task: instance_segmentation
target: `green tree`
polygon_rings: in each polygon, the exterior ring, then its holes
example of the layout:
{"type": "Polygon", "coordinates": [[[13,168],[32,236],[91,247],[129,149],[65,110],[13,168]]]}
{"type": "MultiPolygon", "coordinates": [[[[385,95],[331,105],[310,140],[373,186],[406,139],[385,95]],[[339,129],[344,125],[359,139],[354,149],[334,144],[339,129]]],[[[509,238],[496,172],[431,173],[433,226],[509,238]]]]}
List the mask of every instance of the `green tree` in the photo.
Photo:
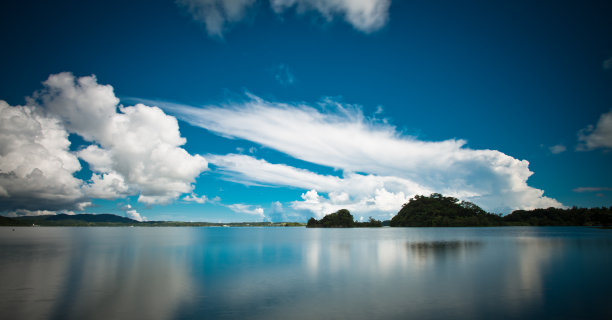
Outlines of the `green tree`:
{"type": "Polygon", "coordinates": [[[408,203],[404,204],[396,216],[393,217],[390,224],[393,227],[439,227],[462,226],[493,226],[502,224],[502,219],[500,216],[488,213],[476,205],[470,202],[462,201],[453,197],[446,197],[438,193],[434,193],[429,196],[418,195],[411,199],[408,203]]]}
{"type": "Polygon", "coordinates": [[[347,228],[354,227],[355,223],[353,217],[347,209],[341,209],[336,212],[327,215],[318,221],[313,218],[309,219],[309,220],[306,226],[310,228],[314,227],[333,228],[347,228]]]}

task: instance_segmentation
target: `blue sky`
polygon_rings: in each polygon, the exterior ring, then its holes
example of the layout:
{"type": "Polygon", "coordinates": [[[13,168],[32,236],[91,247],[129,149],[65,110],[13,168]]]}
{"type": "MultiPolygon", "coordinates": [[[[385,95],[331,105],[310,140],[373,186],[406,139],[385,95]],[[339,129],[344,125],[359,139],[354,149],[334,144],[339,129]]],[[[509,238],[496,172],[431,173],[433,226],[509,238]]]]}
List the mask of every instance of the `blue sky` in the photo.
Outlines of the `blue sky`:
{"type": "Polygon", "coordinates": [[[507,213],[515,209],[555,206],[611,206],[612,198],[612,6],[609,2],[455,1],[242,0],[116,1],[99,2],[65,1],[28,1],[0,4],[0,27],[4,49],[0,51],[0,116],[0,212],[5,215],[57,213],[111,213],[151,220],[219,221],[304,220],[347,207],[357,217],[388,219],[413,195],[439,192],[473,202],[492,212],[507,213]]]}

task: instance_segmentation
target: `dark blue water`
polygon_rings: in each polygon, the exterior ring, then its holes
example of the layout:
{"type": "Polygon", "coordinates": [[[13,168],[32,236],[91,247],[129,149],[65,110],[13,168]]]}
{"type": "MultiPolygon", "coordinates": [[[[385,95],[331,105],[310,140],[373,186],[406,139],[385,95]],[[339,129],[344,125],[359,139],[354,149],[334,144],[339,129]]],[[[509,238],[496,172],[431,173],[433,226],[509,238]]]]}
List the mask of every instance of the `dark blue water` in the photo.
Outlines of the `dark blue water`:
{"type": "Polygon", "coordinates": [[[612,230],[585,228],[440,228],[319,229],[287,228],[9,228],[0,228],[0,318],[6,319],[413,319],[612,319],[612,230]]]}

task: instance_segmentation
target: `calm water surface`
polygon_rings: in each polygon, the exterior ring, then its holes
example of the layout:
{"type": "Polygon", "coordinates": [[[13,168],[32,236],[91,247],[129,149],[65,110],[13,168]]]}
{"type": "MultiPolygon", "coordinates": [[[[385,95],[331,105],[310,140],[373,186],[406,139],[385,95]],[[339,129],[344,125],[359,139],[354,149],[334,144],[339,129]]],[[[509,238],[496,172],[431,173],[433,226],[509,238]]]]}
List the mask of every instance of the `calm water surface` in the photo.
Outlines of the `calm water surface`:
{"type": "Polygon", "coordinates": [[[0,314],[3,319],[344,319],[540,319],[612,319],[612,230],[585,228],[433,228],[325,229],[283,228],[4,228],[0,229],[0,314]]]}

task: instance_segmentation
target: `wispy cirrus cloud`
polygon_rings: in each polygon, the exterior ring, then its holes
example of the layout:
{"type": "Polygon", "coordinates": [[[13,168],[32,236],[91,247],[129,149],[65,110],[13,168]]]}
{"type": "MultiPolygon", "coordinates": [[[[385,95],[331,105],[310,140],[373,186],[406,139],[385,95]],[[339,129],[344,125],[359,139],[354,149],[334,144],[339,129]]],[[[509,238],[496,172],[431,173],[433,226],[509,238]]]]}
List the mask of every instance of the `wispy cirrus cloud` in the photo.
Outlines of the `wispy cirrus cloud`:
{"type": "MultiPolygon", "coordinates": [[[[390,125],[364,116],[359,107],[326,100],[320,108],[304,104],[293,104],[270,102],[252,96],[246,102],[198,108],[194,107],[160,103],[169,111],[185,121],[228,138],[245,139],[284,153],[298,159],[344,171],[344,177],[321,176],[304,169],[293,168],[280,164],[273,165],[265,161],[252,158],[241,158],[231,155],[208,158],[235,181],[247,184],[267,184],[290,185],[306,190],[327,193],[326,201],[331,201],[332,195],[341,194],[351,185],[343,180],[367,177],[371,179],[395,179],[405,184],[401,188],[405,198],[427,191],[458,195],[463,199],[473,201],[489,210],[506,212],[517,208],[560,207],[561,203],[543,195],[543,191],[529,186],[526,181],[532,173],[526,160],[519,160],[495,150],[476,150],[465,148],[465,140],[424,141],[403,134],[390,125]],[[256,170],[242,170],[242,162],[249,162],[256,170]],[[364,175],[354,175],[355,171],[364,175]]],[[[375,197],[377,188],[368,190],[370,197],[375,197]]]]}
{"type": "Polygon", "coordinates": [[[377,214],[383,212],[395,212],[415,194],[429,194],[433,191],[406,179],[388,176],[367,175],[347,172],[341,177],[319,174],[303,169],[293,167],[283,164],[275,164],[246,155],[228,154],[230,155],[207,155],[206,157],[227,180],[247,185],[253,185],[277,187],[288,187],[309,190],[302,196],[302,200],[291,201],[291,207],[298,210],[306,210],[320,218],[326,214],[342,208],[347,208],[356,214],[377,214]]]}
{"type": "Polygon", "coordinates": [[[593,192],[612,191],[612,188],[608,187],[580,187],[573,189],[573,191],[578,193],[593,192]]]}

